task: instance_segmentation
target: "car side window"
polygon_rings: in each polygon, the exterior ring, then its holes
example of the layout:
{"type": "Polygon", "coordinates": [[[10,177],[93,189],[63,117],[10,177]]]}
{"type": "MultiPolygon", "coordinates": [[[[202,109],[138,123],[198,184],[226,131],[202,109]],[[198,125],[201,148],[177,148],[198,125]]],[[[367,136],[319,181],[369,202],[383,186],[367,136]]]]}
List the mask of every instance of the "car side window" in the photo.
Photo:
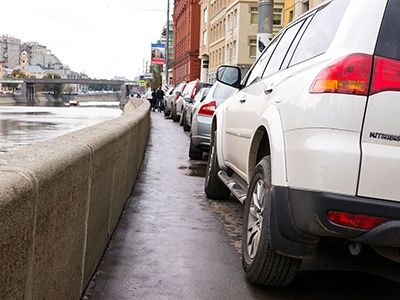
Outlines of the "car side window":
{"type": "Polygon", "coordinates": [[[400,42],[399,38],[400,20],[399,16],[400,10],[400,6],[398,5],[398,1],[390,0],[385,12],[377,42],[376,53],[377,55],[393,59],[400,60],[400,42]]]}
{"type": "Polygon", "coordinates": [[[291,61],[290,66],[317,56],[325,52],[330,45],[336,33],[350,0],[344,0],[342,1],[333,1],[322,7],[318,10],[305,31],[299,43],[291,61]]]}
{"type": "Polygon", "coordinates": [[[302,19],[301,25],[302,24],[300,29],[295,38],[287,53],[281,66],[281,69],[284,69],[288,67],[291,59],[296,48],[303,34],[310,22],[312,18],[313,14],[306,16],[303,21],[302,19]]]}
{"type": "Polygon", "coordinates": [[[245,86],[248,86],[260,78],[265,68],[265,67],[269,60],[277,44],[280,39],[280,35],[276,37],[269,43],[267,47],[253,66],[249,71],[249,72],[244,80],[245,82],[245,86]]]}
{"type": "Polygon", "coordinates": [[[274,52],[271,57],[265,69],[262,77],[265,77],[279,70],[285,57],[295,38],[304,22],[304,20],[297,23],[287,29],[284,33],[279,43],[275,48],[274,52]]]}

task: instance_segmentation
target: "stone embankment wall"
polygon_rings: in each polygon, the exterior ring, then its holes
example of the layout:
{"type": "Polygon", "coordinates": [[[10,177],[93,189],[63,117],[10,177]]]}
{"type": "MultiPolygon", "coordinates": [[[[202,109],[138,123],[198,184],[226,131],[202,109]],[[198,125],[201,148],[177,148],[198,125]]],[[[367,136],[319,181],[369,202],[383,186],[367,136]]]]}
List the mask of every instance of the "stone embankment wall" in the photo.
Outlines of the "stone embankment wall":
{"type": "Polygon", "coordinates": [[[79,299],[95,271],[104,252],[139,173],[150,130],[150,107],[148,101],[131,98],[124,108],[124,113],[121,117],[108,121],[37,144],[26,147],[0,156],[0,299],[79,299]]]}

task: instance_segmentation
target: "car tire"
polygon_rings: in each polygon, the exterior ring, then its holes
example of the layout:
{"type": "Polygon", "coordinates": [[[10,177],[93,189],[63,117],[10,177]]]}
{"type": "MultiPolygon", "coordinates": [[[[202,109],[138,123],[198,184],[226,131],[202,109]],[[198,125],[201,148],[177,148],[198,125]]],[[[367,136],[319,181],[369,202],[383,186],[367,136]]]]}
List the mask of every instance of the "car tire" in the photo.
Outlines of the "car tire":
{"type": "Polygon", "coordinates": [[[186,111],[183,115],[183,129],[185,132],[189,132],[190,131],[190,127],[187,121],[187,114],[186,111]]]}
{"type": "Polygon", "coordinates": [[[165,117],[169,117],[171,113],[171,112],[166,110],[166,108],[165,110],[166,106],[164,106],[164,115],[165,117]]]}
{"type": "Polygon", "coordinates": [[[248,279],[254,284],[270,286],[286,286],[294,279],[300,267],[302,260],[285,256],[277,253],[271,247],[270,241],[271,181],[271,165],[270,156],[265,156],[257,165],[250,183],[244,208],[242,234],[242,265],[248,279]]]}
{"type": "Polygon", "coordinates": [[[208,198],[217,199],[226,199],[230,196],[230,191],[218,177],[218,172],[222,169],[220,169],[217,156],[216,137],[216,132],[214,132],[214,137],[211,142],[209,154],[207,163],[205,179],[205,193],[208,198]]]}
{"type": "Polygon", "coordinates": [[[183,126],[183,108],[181,108],[181,112],[179,121],[179,125],[182,126],[183,126]]]}
{"type": "Polygon", "coordinates": [[[197,160],[201,160],[203,156],[203,152],[202,148],[198,147],[197,147],[192,143],[192,139],[190,139],[189,156],[190,159],[197,160]]]}
{"type": "Polygon", "coordinates": [[[179,118],[176,113],[176,108],[177,107],[173,106],[172,110],[171,114],[172,112],[172,119],[174,122],[178,122],[179,120],[179,118]]]}

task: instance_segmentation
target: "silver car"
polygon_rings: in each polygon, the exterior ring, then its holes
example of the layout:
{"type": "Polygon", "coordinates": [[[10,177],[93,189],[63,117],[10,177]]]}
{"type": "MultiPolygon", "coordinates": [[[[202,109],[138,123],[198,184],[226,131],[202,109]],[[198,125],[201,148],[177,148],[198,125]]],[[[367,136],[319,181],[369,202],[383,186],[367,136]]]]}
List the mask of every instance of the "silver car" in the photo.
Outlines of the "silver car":
{"type": "Polygon", "coordinates": [[[183,130],[186,131],[190,131],[193,115],[195,110],[201,103],[206,97],[211,88],[211,86],[205,86],[207,87],[202,87],[197,93],[193,99],[188,99],[190,100],[186,101],[182,112],[183,124],[183,130]]]}
{"type": "Polygon", "coordinates": [[[217,106],[224,102],[236,90],[229,86],[216,82],[212,86],[207,95],[206,98],[193,107],[192,113],[190,135],[189,158],[198,160],[202,159],[204,151],[208,152],[210,145],[210,133],[212,117],[217,106]]]}

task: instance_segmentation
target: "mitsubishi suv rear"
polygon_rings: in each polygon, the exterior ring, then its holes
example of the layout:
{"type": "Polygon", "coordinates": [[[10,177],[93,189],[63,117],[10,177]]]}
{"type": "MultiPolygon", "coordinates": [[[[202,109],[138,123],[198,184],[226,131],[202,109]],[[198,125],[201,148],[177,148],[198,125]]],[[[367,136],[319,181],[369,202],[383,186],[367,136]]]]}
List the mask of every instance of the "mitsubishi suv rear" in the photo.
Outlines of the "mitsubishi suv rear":
{"type": "Polygon", "coordinates": [[[371,247],[378,253],[392,260],[400,262],[400,41],[399,37],[400,19],[400,0],[365,0],[361,1],[341,0],[329,0],[295,20],[280,31],[272,40],[243,79],[239,67],[221,66],[217,72],[217,80],[236,89],[234,93],[216,109],[211,126],[211,142],[205,182],[205,193],[211,199],[226,199],[231,193],[244,204],[242,244],[242,260],[244,271],[252,283],[272,286],[283,286],[289,284],[297,274],[302,260],[312,258],[320,241],[336,241],[348,246],[352,254],[357,255],[365,247],[371,247]]]}

